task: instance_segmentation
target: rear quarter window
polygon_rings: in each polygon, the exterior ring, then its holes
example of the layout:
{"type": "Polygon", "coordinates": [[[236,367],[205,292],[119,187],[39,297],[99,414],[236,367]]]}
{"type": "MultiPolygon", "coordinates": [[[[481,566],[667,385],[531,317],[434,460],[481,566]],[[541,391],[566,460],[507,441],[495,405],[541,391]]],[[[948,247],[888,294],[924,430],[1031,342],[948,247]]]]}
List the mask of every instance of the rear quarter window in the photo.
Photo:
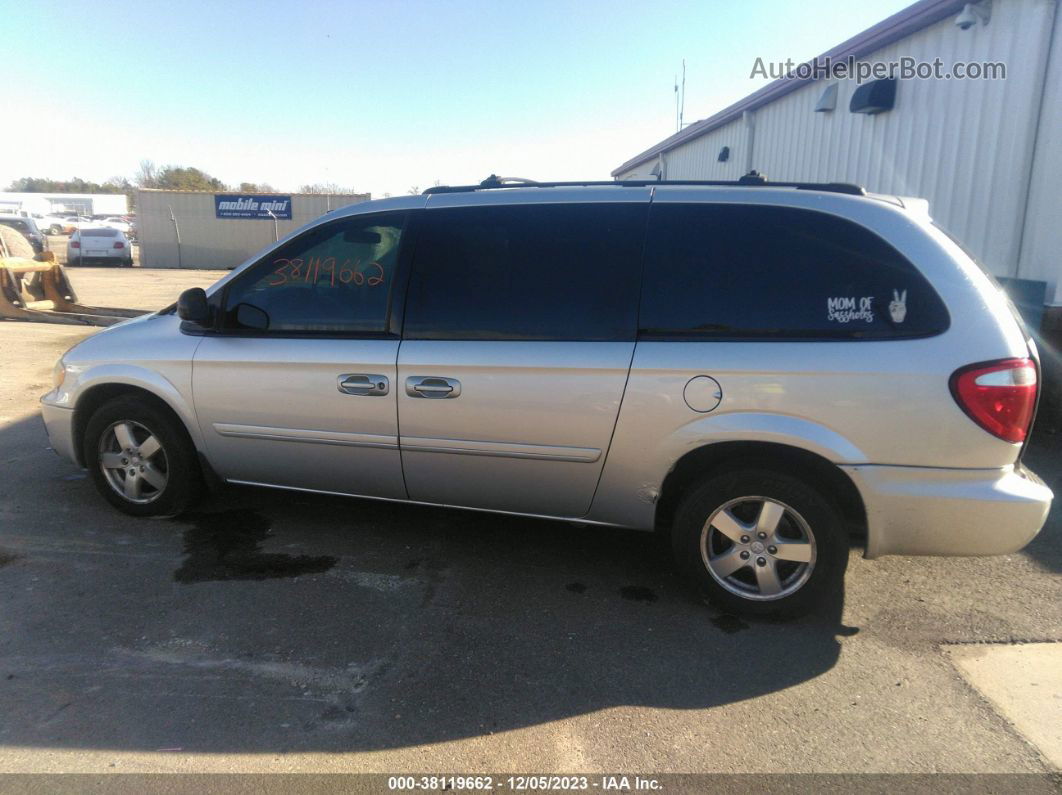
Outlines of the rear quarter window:
{"type": "Polygon", "coordinates": [[[651,209],[640,320],[642,337],[712,337],[734,339],[892,339],[934,335],[946,330],[950,322],[944,303],[917,268],[880,237],[857,224],[835,216],[810,210],[752,205],[657,204],[651,209]]]}

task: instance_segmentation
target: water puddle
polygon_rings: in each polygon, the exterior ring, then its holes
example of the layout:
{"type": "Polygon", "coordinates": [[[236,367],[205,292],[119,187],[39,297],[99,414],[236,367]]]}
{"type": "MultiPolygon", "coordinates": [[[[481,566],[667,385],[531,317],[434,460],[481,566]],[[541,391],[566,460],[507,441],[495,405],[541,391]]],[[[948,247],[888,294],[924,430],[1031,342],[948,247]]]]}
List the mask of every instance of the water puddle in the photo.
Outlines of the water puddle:
{"type": "Polygon", "coordinates": [[[256,580],[295,577],[305,574],[317,574],[328,570],[336,564],[337,558],[330,556],[289,555],[284,553],[262,552],[259,545],[269,537],[270,520],[254,511],[245,509],[235,509],[211,513],[189,514],[181,519],[192,524],[184,533],[184,539],[186,558],[174,575],[175,580],[182,583],[234,580],[256,580]]]}

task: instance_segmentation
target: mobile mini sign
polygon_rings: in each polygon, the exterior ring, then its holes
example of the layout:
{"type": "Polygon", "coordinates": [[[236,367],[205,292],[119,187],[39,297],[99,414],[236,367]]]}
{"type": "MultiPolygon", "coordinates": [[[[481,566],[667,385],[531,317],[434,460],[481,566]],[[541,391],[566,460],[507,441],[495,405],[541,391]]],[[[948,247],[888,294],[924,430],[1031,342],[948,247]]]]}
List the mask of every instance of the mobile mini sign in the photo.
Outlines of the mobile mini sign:
{"type": "Polygon", "coordinates": [[[216,217],[220,219],[265,219],[292,220],[292,201],[290,196],[258,195],[215,194],[215,201],[216,217]]]}

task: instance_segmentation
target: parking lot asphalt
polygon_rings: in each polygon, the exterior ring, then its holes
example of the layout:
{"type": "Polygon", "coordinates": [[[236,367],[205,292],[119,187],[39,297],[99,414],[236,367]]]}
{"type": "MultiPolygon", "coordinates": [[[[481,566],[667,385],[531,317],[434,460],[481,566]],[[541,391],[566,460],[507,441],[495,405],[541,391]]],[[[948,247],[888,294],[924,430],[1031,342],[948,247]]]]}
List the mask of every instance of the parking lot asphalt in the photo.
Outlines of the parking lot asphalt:
{"type": "MultiPolygon", "coordinates": [[[[679,583],[657,538],[647,534],[466,512],[238,488],[211,496],[195,513],[176,520],[141,521],[117,513],[98,498],[84,473],[51,453],[37,407],[59,354],[93,330],[40,324],[0,323],[0,696],[0,771],[537,772],[1044,772],[1054,770],[1047,758],[960,672],[946,651],[956,644],[1062,643],[1062,520],[1056,506],[1043,533],[1023,553],[993,558],[887,558],[867,562],[853,549],[844,591],[824,615],[789,622],[749,621],[720,614],[679,583]]],[[[159,308],[186,286],[210,284],[220,273],[87,269],[70,272],[82,302],[159,308]]],[[[1062,439],[1037,438],[1027,460],[1056,490],[1062,488],[1062,439]]]]}

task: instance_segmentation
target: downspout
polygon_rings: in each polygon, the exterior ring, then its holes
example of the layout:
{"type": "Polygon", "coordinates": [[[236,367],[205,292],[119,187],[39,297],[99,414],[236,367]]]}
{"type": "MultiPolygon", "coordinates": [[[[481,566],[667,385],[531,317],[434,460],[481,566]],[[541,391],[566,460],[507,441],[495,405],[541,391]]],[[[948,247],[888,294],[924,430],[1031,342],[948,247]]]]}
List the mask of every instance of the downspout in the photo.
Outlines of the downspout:
{"type": "Polygon", "coordinates": [[[744,172],[746,174],[753,170],[753,151],[755,136],[755,118],[752,111],[747,110],[742,112],[742,118],[746,127],[746,152],[744,172]]]}

